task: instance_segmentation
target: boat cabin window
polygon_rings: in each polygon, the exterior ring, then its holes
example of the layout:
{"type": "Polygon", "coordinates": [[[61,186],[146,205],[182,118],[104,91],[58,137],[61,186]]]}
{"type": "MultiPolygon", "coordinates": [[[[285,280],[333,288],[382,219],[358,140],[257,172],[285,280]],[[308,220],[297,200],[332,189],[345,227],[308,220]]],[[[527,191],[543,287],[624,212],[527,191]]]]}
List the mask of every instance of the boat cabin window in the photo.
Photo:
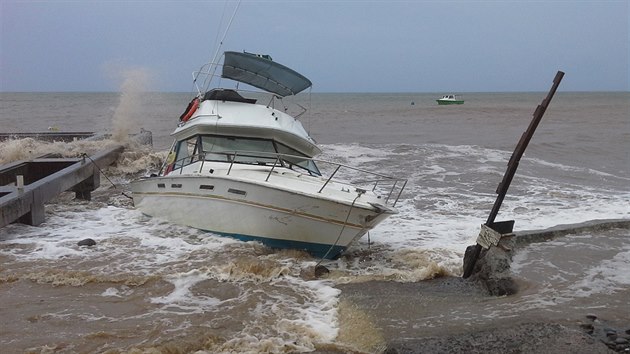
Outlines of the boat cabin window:
{"type": "Polygon", "coordinates": [[[176,148],[176,156],[174,168],[180,168],[193,162],[199,160],[198,141],[197,136],[179,142],[176,148]]]}
{"type": "Polygon", "coordinates": [[[312,175],[322,176],[314,161],[294,149],[270,139],[262,139],[208,135],[202,135],[178,142],[176,168],[198,161],[201,155],[207,161],[229,162],[262,165],[271,165],[278,163],[287,168],[304,170],[312,175]]]}
{"type": "Polygon", "coordinates": [[[276,151],[272,140],[252,139],[231,137],[211,136],[201,136],[202,146],[202,151],[204,152],[206,160],[219,161],[231,161],[235,158],[234,162],[241,163],[264,164],[268,163],[273,164],[276,158],[275,155],[276,151]]]}
{"type": "MultiPolygon", "coordinates": [[[[286,164],[294,165],[300,168],[307,170],[311,174],[320,176],[321,173],[313,160],[309,159],[308,157],[300,158],[298,157],[304,155],[289,147],[283,144],[277,143],[278,152],[282,154],[291,155],[294,156],[283,156],[286,164]]],[[[287,166],[291,168],[293,166],[287,166]]]]}

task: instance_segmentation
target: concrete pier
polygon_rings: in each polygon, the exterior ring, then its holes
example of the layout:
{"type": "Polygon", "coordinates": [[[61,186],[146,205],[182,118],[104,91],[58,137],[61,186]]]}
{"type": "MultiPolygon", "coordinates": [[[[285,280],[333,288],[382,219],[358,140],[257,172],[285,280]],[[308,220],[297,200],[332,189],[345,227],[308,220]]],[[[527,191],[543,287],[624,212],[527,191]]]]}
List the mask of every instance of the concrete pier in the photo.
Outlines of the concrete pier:
{"type": "MultiPolygon", "coordinates": [[[[91,156],[78,158],[63,158],[42,156],[28,161],[24,160],[14,162],[0,166],[0,227],[16,222],[32,225],[38,225],[44,222],[45,209],[43,205],[64,191],[74,191],[77,199],[90,200],[92,191],[100,186],[100,170],[116,161],[125,148],[121,145],[115,145],[91,156]]],[[[29,133],[23,133],[20,137],[10,132],[12,138],[18,138],[31,137],[39,139],[41,134],[46,137],[41,140],[52,141],[72,141],[85,138],[89,139],[95,137],[94,133],[29,133]]],[[[152,144],[152,135],[150,131],[143,130],[131,138],[136,143],[148,145],[152,144]]]]}
{"type": "Polygon", "coordinates": [[[118,145],[100,152],[88,158],[41,158],[28,161],[18,161],[10,164],[4,165],[0,171],[0,224],[1,228],[13,222],[19,222],[31,225],[38,225],[44,221],[44,204],[62,192],[71,190],[76,193],[77,198],[90,200],[91,192],[100,186],[100,177],[99,168],[103,168],[115,162],[124,149],[123,146],[118,145]],[[19,179],[23,179],[23,184],[19,183],[19,179]]]}

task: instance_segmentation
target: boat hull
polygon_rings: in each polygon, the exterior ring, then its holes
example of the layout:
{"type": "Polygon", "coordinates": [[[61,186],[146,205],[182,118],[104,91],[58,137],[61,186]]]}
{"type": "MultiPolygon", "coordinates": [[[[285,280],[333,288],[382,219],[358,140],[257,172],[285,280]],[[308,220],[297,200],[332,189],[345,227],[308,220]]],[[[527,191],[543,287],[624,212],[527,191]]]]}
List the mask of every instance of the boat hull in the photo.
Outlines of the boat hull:
{"type": "Polygon", "coordinates": [[[279,185],[268,185],[219,177],[189,176],[174,176],[156,177],[138,181],[132,183],[134,204],[145,214],[167,220],[171,222],[247,241],[252,240],[259,241],[273,248],[289,248],[306,250],[317,257],[336,258],[351,244],[395,211],[386,208],[382,209],[361,201],[362,196],[357,195],[356,200],[336,200],[325,194],[303,193],[283,188],[279,185]]]}
{"type": "Polygon", "coordinates": [[[439,100],[439,99],[435,101],[437,101],[438,105],[459,105],[464,104],[464,101],[462,100],[439,100]]]}

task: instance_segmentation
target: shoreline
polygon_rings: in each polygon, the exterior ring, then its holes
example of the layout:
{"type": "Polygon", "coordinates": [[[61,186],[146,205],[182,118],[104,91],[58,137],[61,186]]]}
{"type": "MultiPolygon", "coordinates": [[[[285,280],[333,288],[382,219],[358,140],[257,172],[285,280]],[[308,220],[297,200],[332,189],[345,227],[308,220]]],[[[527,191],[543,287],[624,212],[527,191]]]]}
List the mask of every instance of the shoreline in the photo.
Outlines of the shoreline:
{"type": "MultiPolygon", "coordinates": [[[[589,313],[564,314],[566,319],[546,319],[537,314],[527,314],[512,318],[489,319],[480,323],[464,325],[457,320],[458,310],[454,313],[445,313],[442,325],[433,327],[427,325],[436,314],[431,308],[443,308],[456,303],[466,303],[477,310],[493,298],[480,284],[455,277],[445,277],[416,283],[398,283],[383,281],[376,281],[365,284],[346,284],[337,286],[342,290],[341,298],[367,314],[381,332],[385,340],[385,348],[363,348],[363,352],[395,354],[440,353],[613,353],[605,341],[611,344],[618,338],[630,338],[630,322],[626,328],[619,328],[604,319],[595,318],[589,313]],[[618,335],[614,338],[607,336],[606,331],[615,330],[618,335]],[[455,321],[449,324],[449,316],[455,317],[455,321]]],[[[316,353],[338,353],[329,351],[316,351],[316,353]]],[[[619,353],[629,346],[620,346],[619,353]]]]}
{"type": "MultiPolygon", "coordinates": [[[[342,284],[335,286],[342,291],[340,301],[365,314],[382,337],[381,344],[343,352],[348,353],[385,353],[389,354],[444,353],[601,353],[630,352],[630,315],[623,321],[606,319],[607,311],[577,310],[564,308],[559,305],[553,308],[553,314],[537,309],[520,309],[512,313],[501,313],[511,302],[518,301],[522,291],[531,293],[532,289],[518,279],[513,279],[509,272],[512,255],[528,244],[547,241],[568,235],[589,232],[596,234],[605,230],[626,233],[630,226],[630,220],[594,220],[572,225],[561,225],[547,229],[517,232],[505,242],[505,247],[493,247],[480,258],[479,268],[472,278],[444,277],[413,283],[401,283],[386,281],[372,281],[364,283],[342,284]],[[496,284],[508,284],[514,291],[508,295],[496,296],[496,284]],[[496,266],[507,262],[507,269],[496,266]]],[[[338,349],[320,349],[314,351],[320,354],[339,353],[338,349]]],[[[343,345],[344,326],[340,327],[339,342],[343,345]]],[[[598,300],[597,295],[587,300],[595,304],[598,300]]],[[[353,348],[362,343],[349,343],[353,348]]],[[[625,311],[622,303],[617,311],[625,311]]],[[[341,312],[339,322],[345,321],[341,312]]]]}

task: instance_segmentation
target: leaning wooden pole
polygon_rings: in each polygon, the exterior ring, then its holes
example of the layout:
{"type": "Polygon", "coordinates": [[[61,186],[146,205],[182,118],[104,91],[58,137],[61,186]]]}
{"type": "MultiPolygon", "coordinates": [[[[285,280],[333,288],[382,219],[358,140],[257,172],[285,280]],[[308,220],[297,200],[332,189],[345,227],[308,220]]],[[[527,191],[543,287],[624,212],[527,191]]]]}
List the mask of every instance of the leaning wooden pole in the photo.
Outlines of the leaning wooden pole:
{"type": "MultiPolygon", "coordinates": [[[[489,229],[502,233],[497,227],[493,227],[495,224],[495,220],[509,187],[518,167],[520,160],[524,153],[549,104],[555,93],[565,73],[559,70],[553,80],[553,84],[547,96],[536,109],[529,126],[522,136],[515,149],[508,163],[507,169],[500,184],[498,186],[496,192],[498,194],[491,211],[485,224],[489,229]]],[[[463,278],[467,278],[471,275],[482,248],[478,240],[477,244],[473,246],[473,250],[467,250],[464,262],[464,267],[463,278]]],[[[512,221],[508,229],[503,231],[511,232],[512,221]]]]}

